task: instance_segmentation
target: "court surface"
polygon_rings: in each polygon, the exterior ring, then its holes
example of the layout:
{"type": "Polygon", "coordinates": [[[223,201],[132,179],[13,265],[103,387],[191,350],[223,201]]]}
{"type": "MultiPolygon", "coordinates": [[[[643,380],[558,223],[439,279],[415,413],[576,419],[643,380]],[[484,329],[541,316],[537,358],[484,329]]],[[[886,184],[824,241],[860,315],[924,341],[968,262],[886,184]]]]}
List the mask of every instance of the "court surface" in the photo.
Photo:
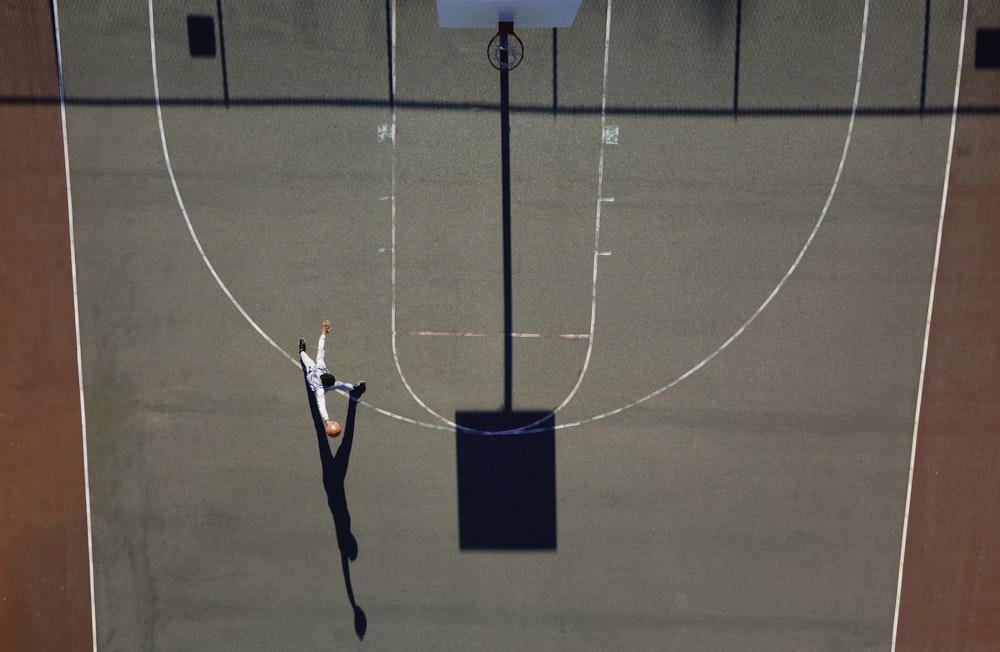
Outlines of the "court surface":
{"type": "MultiPolygon", "coordinates": [[[[97,638],[99,649],[505,649],[884,650],[891,647],[918,386],[949,142],[963,3],[852,2],[584,3],[572,29],[524,29],[525,62],[510,74],[510,256],[506,273],[503,254],[499,75],[484,57],[491,30],[440,29],[432,2],[279,4],[190,2],[59,4],[59,16],[76,250],[89,469],[97,638]],[[552,415],[555,544],[544,550],[461,550],[456,414],[505,410],[552,415]],[[346,510],[328,494],[295,348],[301,336],[314,354],[320,323],[333,321],[326,354],[337,377],[369,384],[355,415],[344,493],[358,558],[342,561],[334,520],[346,510]],[[213,16],[217,35],[221,8],[224,35],[215,57],[190,56],[187,16],[213,16]]],[[[518,459],[503,456],[498,475],[517,486],[518,459]]],[[[331,415],[347,420],[348,400],[330,396],[331,415]]]]}

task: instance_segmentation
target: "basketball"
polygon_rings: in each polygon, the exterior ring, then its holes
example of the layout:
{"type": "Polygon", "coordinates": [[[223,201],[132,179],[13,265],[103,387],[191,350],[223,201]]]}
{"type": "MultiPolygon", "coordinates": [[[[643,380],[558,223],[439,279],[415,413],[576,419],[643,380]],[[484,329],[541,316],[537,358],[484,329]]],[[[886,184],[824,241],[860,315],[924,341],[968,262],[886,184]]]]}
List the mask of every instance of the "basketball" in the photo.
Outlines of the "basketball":
{"type": "Polygon", "coordinates": [[[325,430],[327,435],[332,438],[338,437],[341,433],[342,429],[339,423],[332,420],[330,420],[325,422],[325,430]]]}

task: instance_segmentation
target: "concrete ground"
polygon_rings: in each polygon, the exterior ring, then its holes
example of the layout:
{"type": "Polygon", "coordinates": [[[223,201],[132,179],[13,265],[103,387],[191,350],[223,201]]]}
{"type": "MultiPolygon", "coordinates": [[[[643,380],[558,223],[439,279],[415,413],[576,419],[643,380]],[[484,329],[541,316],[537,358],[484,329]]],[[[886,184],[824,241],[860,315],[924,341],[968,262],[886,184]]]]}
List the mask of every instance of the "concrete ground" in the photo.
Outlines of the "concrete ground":
{"type": "MultiPolygon", "coordinates": [[[[59,6],[80,308],[99,649],[487,649],[886,650],[892,635],[913,424],[948,141],[961,25],[961,2],[934,3],[925,42],[924,8],[913,3],[742,3],[736,77],[737,3],[585,3],[572,29],[521,31],[526,57],[511,79],[512,364],[505,369],[499,76],[484,57],[491,30],[443,30],[431,2],[223,5],[224,58],[189,56],[186,15],[218,16],[216,2],[189,1],[144,3],[59,6]],[[503,409],[507,381],[514,411],[554,411],[557,546],[541,551],[468,551],[459,547],[455,414],[503,409]],[[343,487],[359,555],[343,563],[294,346],[301,335],[314,354],[320,322],[333,321],[327,357],[338,377],[367,380],[343,487]]],[[[348,399],[330,396],[330,413],[346,420],[348,399]]]]}

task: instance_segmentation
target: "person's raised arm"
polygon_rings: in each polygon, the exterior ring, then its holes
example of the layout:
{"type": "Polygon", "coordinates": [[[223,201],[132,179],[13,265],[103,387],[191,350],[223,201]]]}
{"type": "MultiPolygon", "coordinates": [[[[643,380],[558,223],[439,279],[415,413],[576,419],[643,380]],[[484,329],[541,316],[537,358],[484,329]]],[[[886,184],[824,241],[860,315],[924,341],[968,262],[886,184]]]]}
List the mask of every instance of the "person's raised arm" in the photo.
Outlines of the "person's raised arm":
{"type": "Polygon", "coordinates": [[[324,320],[318,342],[317,349],[317,366],[324,367],[326,366],[325,355],[325,340],[326,336],[330,331],[330,324],[329,320],[324,320]]]}

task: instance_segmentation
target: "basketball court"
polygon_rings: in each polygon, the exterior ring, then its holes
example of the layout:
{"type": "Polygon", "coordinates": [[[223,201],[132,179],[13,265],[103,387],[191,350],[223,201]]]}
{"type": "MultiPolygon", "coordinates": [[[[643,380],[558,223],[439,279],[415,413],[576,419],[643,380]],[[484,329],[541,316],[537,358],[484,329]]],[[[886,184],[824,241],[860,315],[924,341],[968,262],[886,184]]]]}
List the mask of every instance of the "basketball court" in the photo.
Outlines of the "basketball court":
{"type": "MultiPolygon", "coordinates": [[[[520,2],[247,3],[54,3],[52,15],[64,94],[6,103],[63,109],[78,317],[93,634],[79,649],[478,649],[849,650],[932,649],[902,594],[909,569],[901,561],[912,500],[916,416],[924,385],[930,297],[936,284],[945,185],[955,156],[975,157],[975,137],[955,139],[956,120],[995,133],[996,71],[976,58],[976,30],[1000,24],[987,3],[807,2],[639,3],[555,0],[541,17],[518,16],[520,2]],[[295,346],[302,336],[313,355],[322,320],[332,320],[326,359],[338,379],[368,382],[355,411],[345,395],[328,395],[329,413],[347,426],[341,440],[316,435],[295,346]],[[971,112],[957,112],[959,80],[970,89],[971,112]],[[357,541],[356,559],[342,552],[345,527],[357,541]]],[[[999,632],[979,620],[965,629],[967,650],[999,632]]],[[[984,613],[999,594],[986,569],[979,596],[984,613]]],[[[938,584],[918,595],[953,596],[938,584]]]]}

